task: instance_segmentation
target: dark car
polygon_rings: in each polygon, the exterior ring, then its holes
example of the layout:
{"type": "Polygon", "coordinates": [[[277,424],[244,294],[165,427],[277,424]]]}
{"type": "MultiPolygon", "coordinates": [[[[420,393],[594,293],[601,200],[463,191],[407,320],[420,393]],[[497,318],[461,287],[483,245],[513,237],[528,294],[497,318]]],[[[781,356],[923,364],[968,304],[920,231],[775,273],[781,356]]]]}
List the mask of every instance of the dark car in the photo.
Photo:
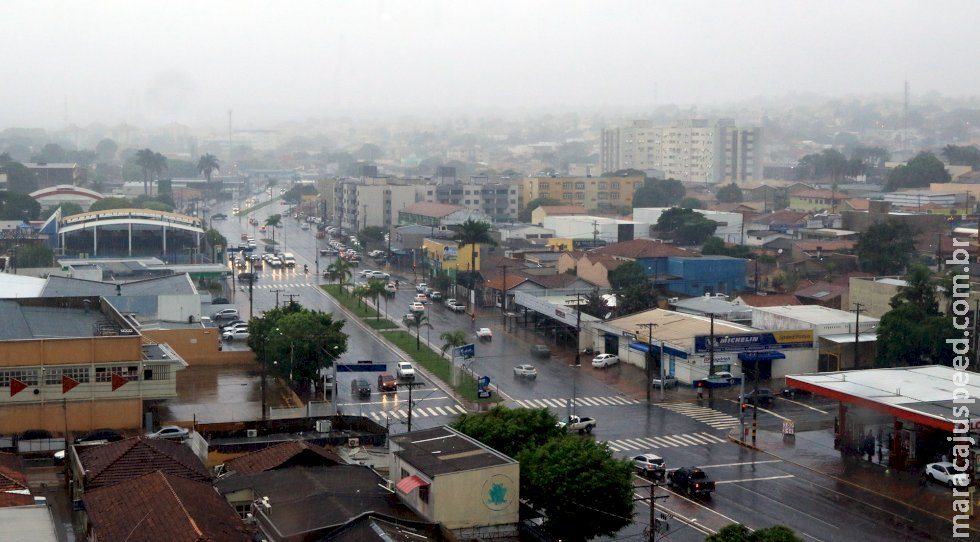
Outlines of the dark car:
{"type": "Polygon", "coordinates": [[[88,443],[100,441],[112,442],[116,442],[124,439],[125,437],[117,431],[109,429],[100,429],[89,433],[75,440],[74,443],[88,443]]]}
{"type": "Polygon", "coordinates": [[[810,391],[792,387],[784,387],[781,391],[781,395],[791,399],[795,398],[799,396],[808,396],[813,394],[810,391]]]}
{"type": "Polygon", "coordinates": [[[258,281],[258,275],[253,273],[248,272],[238,273],[238,281],[242,283],[253,283],[258,281]]]}
{"type": "Polygon", "coordinates": [[[532,356],[544,358],[552,356],[550,350],[548,346],[539,344],[535,344],[530,347],[530,353],[532,356]]]}
{"type": "Polygon", "coordinates": [[[740,402],[749,404],[770,405],[774,402],[773,392],[767,388],[758,388],[760,389],[745,392],[740,398],[740,402]]]}
{"type": "Polygon", "coordinates": [[[225,220],[227,219],[227,215],[222,213],[216,213],[211,216],[211,220],[225,220]]]}
{"type": "Polygon", "coordinates": [[[367,380],[361,379],[354,379],[351,383],[351,393],[352,397],[370,398],[372,391],[370,385],[367,380]]]}
{"type": "Polygon", "coordinates": [[[229,300],[227,298],[223,297],[215,297],[211,300],[212,305],[223,304],[229,304],[229,300]]]}

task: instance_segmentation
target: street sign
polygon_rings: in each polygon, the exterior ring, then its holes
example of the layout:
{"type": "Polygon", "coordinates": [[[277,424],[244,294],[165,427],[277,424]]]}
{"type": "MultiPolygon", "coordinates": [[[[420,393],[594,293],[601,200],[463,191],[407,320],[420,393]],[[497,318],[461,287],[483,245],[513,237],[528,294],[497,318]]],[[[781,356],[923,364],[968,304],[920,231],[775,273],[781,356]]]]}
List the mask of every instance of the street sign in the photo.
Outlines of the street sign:
{"type": "Polygon", "coordinates": [[[488,387],[490,383],[490,378],[487,376],[481,376],[479,380],[479,387],[484,388],[488,387]]]}
{"type": "Polygon", "coordinates": [[[472,343],[463,345],[456,348],[454,355],[465,359],[469,359],[475,357],[475,345],[472,343]]]}
{"type": "Polygon", "coordinates": [[[622,335],[630,339],[631,340],[635,340],[637,336],[633,333],[626,331],[622,331],[622,335]]]}
{"type": "Polygon", "coordinates": [[[383,372],[387,371],[387,364],[383,363],[375,363],[365,359],[366,362],[362,361],[355,364],[339,363],[336,366],[337,372],[383,372]]]}

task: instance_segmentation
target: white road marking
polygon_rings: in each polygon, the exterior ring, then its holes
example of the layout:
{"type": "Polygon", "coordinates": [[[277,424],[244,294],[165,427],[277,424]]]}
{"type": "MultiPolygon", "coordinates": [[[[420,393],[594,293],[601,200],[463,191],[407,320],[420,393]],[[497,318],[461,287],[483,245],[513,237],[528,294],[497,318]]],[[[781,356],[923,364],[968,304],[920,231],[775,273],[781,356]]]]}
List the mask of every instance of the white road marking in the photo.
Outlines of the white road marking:
{"type": "Polygon", "coordinates": [[[782,401],[785,401],[799,405],[811,410],[824,414],[829,414],[829,412],[813,407],[797,401],[786,398],[783,398],[782,401]]]}
{"type": "Polygon", "coordinates": [[[732,480],[716,481],[716,485],[720,484],[735,483],[770,480],[779,479],[794,478],[794,475],[778,475],[774,476],[767,477],[749,478],[736,480],[732,480]]]}

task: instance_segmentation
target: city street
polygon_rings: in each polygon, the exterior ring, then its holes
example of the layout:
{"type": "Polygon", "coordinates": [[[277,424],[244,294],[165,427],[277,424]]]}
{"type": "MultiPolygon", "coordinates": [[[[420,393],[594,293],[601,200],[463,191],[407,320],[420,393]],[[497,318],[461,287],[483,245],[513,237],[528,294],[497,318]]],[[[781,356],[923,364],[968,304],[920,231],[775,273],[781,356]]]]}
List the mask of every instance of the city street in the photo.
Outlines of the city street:
{"type": "MultiPolygon", "coordinates": [[[[475,357],[465,362],[476,374],[488,376],[509,407],[548,407],[562,419],[571,413],[597,418],[598,424],[592,434],[581,436],[606,442],[616,457],[628,458],[648,451],[664,457],[668,467],[701,466],[718,484],[711,498],[693,499],[664,487],[657,488],[657,510],[667,515],[666,540],[698,540],[734,521],[756,529],[784,523],[807,540],[844,541],[939,540],[948,532],[948,524],[937,516],[786,460],[731,443],[727,435],[738,432],[740,407],[736,389],[719,389],[712,400],[698,400],[690,388],[668,389],[666,401],[660,401],[660,390],[653,390],[654,404],[646,404],[640,369],[620,364],[602,370],[591,367],[591,356],[582,356],[582,366],[574,367],[574,354],[553,349],[551,358],[532,358],[530,346],[548,343],[544,337],[519,325],[505,330],[500,309],[478,309],[475,323],[468,314],[451,312],[438,301],[425,306],[432,329],[422,329],[421,339],[439,350],[442,331],[465,330],[476,346],[475,357]],[[535,380],[513,375],[513,366],[529,362],[539,369],[535,380]],[[474,330],[488,326],[494,333],[493,340],[478,340],[474,330]]],[[[315,228],[302,230],[298,221],[284,215],[283,226],[275,232],[282,251],[292,252],[298,261],[295,270],[262,270],[252,293],[252,312],[257,315],[292,296],[303,306],[345,316],[317,286],[331,258],[319,258],[315,228]],[[309,265],[309,274],[303,274],[303,264],[309,265]]],[[[364,414],[396,434],[407,430],[408,390],[400,387],[398,393],[379,393],[376,385],[377,373],[339,373],[337,407],[344,413],[364,414]],[[350,382],[354,377],[366,379],[373,390],[370,399],[351,397],[350,382]]],[[[837,404],[819,397],[779,398],[772,405],[758,409],[758,427],[779,433],[784,421],[792,420],[799,427],[832,428],[837,404]]],[[[421,429],[451,422],[466,409],[448,393],[420,374],[421,385],[413,389],[412,429],[421,429]]],[[[350,335],[348,351],[340,357],[343,364],[365,359],[387,364],[391,373],[400,357],[378,339],[378,333],[350,317],[344,331],[350,335]]],[[[635,477],[636,522],[616,535],[615,540],[640,539],[649,521],[649,481],[635,477]]],[[[410,276],[396,275],[401,288],[387,306],[388,318],[399,322],[416,293],[410,276]]],[[[230,216],[230,202],[220,208],[230,219],[213,223],[234,245],[248,226],[247,218],[230,216]]],[[[249,314],[248,290],[234,292],[234,303],[244,315],[249,314]]],[[[261,225],[269,214],[285,212],[286,207],[273,203],[254,214],[261,225]]],[[[357,270],[376,267],[367,258],[357,270]]],[[[746,423],[751,423],[752,409],[746,409],[746,423]]]]}

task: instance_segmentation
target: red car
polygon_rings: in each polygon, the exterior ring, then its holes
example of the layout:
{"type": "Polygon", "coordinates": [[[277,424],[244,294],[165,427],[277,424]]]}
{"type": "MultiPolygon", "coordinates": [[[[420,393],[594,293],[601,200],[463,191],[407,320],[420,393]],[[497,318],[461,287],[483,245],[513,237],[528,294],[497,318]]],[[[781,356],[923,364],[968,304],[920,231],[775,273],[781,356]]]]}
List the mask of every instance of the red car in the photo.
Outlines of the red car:
{"type": "Polygon", "coordinates": [[[378,390],[384,392],[392,392],[397,391],[397,381],[395,377],[389,373],[383,373],[378,376],[378,390]]]}

